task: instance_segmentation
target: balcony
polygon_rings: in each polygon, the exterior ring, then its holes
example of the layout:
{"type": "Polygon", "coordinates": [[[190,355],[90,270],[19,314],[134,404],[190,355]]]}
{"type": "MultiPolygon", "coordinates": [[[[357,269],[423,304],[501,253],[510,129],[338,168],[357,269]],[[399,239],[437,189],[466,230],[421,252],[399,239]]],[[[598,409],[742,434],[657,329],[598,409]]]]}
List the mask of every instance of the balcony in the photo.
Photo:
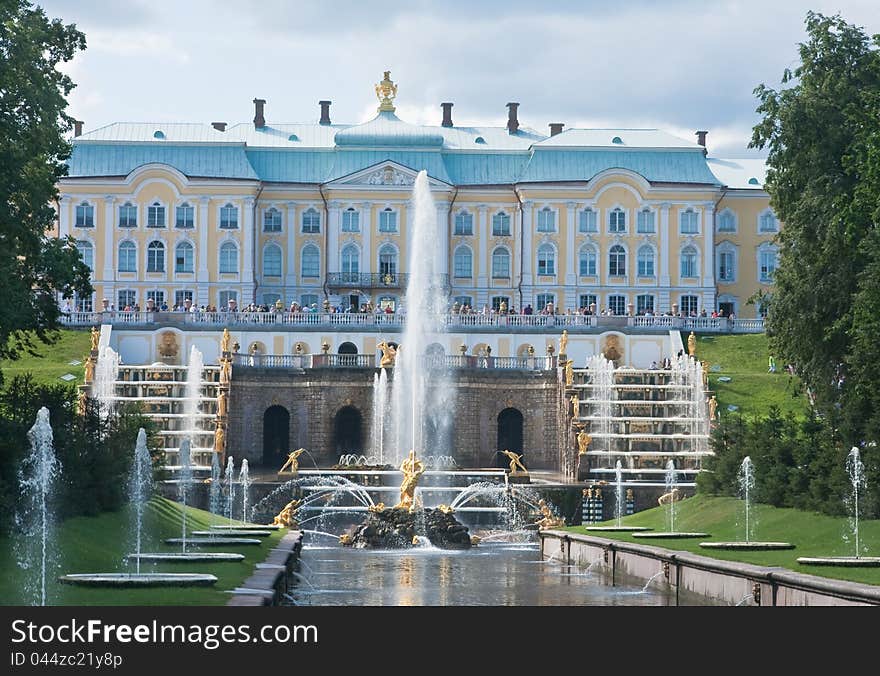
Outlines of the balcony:
{"type": "MultiPolygon", "coordinates": [[[[379,290],[383,289],[396,290],[405,290],[409,281],[410,273],[360,273],[334,272],[327,275],[327,288],[332,289],[340,289],[379,290]]],[[[445,275],[436,275],[435,285],[444,288],[449,288],[449,276],[445,275]]]]}
{"type": "MultiPolygon", "coordinates": [[[[356,368],[365,368],[372,369],[377,367],[376,355],[370,354],[318,354],[296,355],[248,355],[234,354],[233,359],[233,366],[243,368],[283,369],[356,368]]],[[[421,367],[426,370],[469,369],[486,369],[524,371],[542,371],[551,370],[557,367],[557,358],[552,356],[516,357],[502,357],[459,355],[426,355],[421,358],[421,367]]]]}

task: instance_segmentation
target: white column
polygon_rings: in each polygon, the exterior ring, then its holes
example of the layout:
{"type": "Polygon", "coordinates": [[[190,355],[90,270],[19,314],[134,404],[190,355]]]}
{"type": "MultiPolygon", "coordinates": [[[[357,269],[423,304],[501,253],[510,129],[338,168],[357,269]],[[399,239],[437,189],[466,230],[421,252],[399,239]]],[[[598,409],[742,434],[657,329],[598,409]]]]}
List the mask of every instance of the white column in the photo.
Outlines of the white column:
{"type": "Polygon", "coordinates": [[[255,235],[254,230],[254,198],[246,198],[244,201],[244,208],[242,233],[243,243],[243,252],[241,269],[242,295],[242,302],[246,299],[249,303],[253,300],[252,296],[254,289],[253,285],[254,279],[254,239],[255,235]]]}
{"type": "Polygon", "coordinates": [[[477,261],[478,271],[477,286],[478,295],[483,293],[488,287],[488,272],[489,268],[488,255],[488,205],[482,204],[477,207],[478,215],[478,256],[477,261]]]}
{"type": "Polygon", "coordinates": [[[658,271],[659,273],[659,285],[667,291],[670,284],[669,238],[669,217],[670,203],[662,203],[660,209],[660,218],[659,237],[660,251],[658,271]]]}
{"type": "Polygon", "coordinates": [[[522,227],[521,235],[523,244],[522,247],[522,254],[523,258],[522,265],[522,285],[527,286],[532,285],[532,277],[533,263],[532,246],[533,232],[532,221],[533,201],[525,201],[523,204],[522,227]]]}
{"type": "Polygon", "coordinates": [[[362,233],[362,240],[363,246],[362,255],[360,263],[360,271],[363,273],[371,273],[373,268],[371,212],[371,203],[365,202],[360,205],[360,226],[362,233]]]}
{"type": "Polygon", "coordinates": [[[209,215],[210,197],[202,196],[199,200],[199,213],[196,225],[198,229],[198,248],[196,252],[197,264],[197,296],[194,300],[199,306],[210,304],[210,278],[208,266],[208,261],[211,254],[209,250],[209,215]]]}
{"type": "Polygon", "coordinates": [[[436,274],[441,275],[445,275],[449,273],[450,241],[448,213],[449,215],[449,203],[438,203],[436,207],[437,216],[437,228],[439,239],[437,243],[436,262],[435,261],[436,274]]]}
{"type": "Polygon", "coordinates": [[[327,274],[340,272],[340,257],[339,244],[341,221],[341,203],[337,201],[329,202],[328,217],[328,247],[327,274]]]}
{"type": "Polygon", "coordinates": [[[297,284],[297,277],[296,273],[297,265],[296,226],[296,202],[287,202],[286,235],[287,265],[285,284],[288,288],[288,292],[292,293],[297,284]]]}
{"type": "Polygon", "coordinates": [[[71,218],[70,209],[70,205],[73,199],[68,195],[62,195],[59,200],[59,237],[63,239],[71,234],[71,226],[70,222],[71,218]]]}
{"type": "Polygon", "coordinates": [[[703,237],[703,273],[702,286],[707,287],[714,286],[714,204],[709,204],[704,208],[702,216],[702,226],[701,230],[703,237]]]}
{"type": "Polygon", "coordinates": [[[576,266],[577,264],[577,255],[575,251],[575,238],[576,226],[575,219],[576,203],[572,202],[566,202],[566,244],[567,250],[565,284],[569,287],[574,287],[577,282],[576,266]]]}
{"type": "MultiPolygon", "coordinates": [[[[115,278],[115,271],[116,267],[114,264],[115,255],[113,218],[115,197],[107,194],[104,198],[105,212],[103,226],[104,227],[103,278],[105,284],[112,285],[115,278]]],[[[115,300],[111,298],[111,303],[115,303],[115,300]]]]}

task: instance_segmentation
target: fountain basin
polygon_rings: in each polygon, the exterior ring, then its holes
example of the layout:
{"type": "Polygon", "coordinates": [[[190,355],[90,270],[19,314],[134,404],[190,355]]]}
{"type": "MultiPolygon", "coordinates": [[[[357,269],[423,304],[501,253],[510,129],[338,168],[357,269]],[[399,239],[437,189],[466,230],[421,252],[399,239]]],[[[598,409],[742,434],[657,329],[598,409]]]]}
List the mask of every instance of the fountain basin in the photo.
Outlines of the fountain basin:
{"type": "Polygon", "coordinates": [[[586,531],[607,532],[637,532],[649,531],[654,530],[649,527],[627,526],[590,526],[586,527],[586,531]]]}
{"type": "Polygon", "coordinates": [[[265,530],[244,529],[240,530],[228,530],[224,532],[212,531],[213,530],[201,531],[192,531],[190,534],[194,536],[209,537],[266,537],[271,535],[271,531],[265,530]]]}
{"type": "Polygon", "coordinates": [[[98,587],[133,587],[190,586],[213,586],[219,578],[210,574],[172,573],[150,573],[142,574],[120,573],[85,573],[83,574],[70,574],[61,576],[57,579],[63,584],[98,587]]]}
{"type": "Polygon", "coordinates": [[[221,537],[203,537],[201,538],[187,538],[184,542],[184,538],[169,538],[165,540],[165,544],[176,545],[183,545],[184,543],[189,546],[217,546],[250,545],[262,545],[261,539],[251,538],[221,537]]]}
{"type": "Polygon", "coordinates": [[[880,557],[798,557],[797,562],[804,565],[829,566],[848,567],[880,567],[880,557]]]}
{"type": "Polygon", "coordinates": [[[267,530],[271,531],[280,530],[283,526],[272,524],[265,525],[255,524],[242,524],[238,525],[211,525],[210,528],[213,531],[236,531],[267,530]]]}
{"type": "Polygon", "coordinates": [[[703,542],[698,544],[701,548],[722,550],[743,551],[756,551],[787,550],[794,549],[795,545],[790,543],[782,542],[703,542]]]}
{"type": "Polygon", "coordinates": [[[241,561],[246,557],[242,554],[234,553],[204,552],[189,552],[185,553],[177,552],[169,553],[152,553],[130,554],[125,557],[128,561],[153,562],[169,563],[180,562],[216,562],[241,561]]]}
{"type": "Polygon", "coordinates": [[[705,538],[710,536],[708,533],[694,532],[637,532],[632,534],[634,538],[671,539],[705,538]]]}

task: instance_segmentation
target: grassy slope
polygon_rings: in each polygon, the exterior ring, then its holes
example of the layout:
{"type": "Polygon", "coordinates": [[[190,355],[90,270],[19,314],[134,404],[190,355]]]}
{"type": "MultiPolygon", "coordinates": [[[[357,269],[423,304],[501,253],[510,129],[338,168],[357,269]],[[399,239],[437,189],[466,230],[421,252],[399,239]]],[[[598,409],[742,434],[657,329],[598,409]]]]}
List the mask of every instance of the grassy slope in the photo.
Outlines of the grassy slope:
{"type": "MultiPolygon", "coordinates": [[[[51,603],[63,605],[224,605],[230,596],[224,591],[236,587],[251,574],[255,564],[264,560],[268,551],[286,531],[281,530],[274,533],[259,546],[206,548],[202,551],[238,552],[247,555],[243,562],[141,565],[141,572],[190,572],[215,574],[219,579],[213,588],[167,588],[119,590],[78,587],[53,583],[51,590],[51,603]]],[[[61,565],[59,573],[125,572],[120,557],[133,550],[128,510],[115,513],[107,513],[94,517],[79,517],[65,520],[57,530],[61,565]]],[[[180,537],[181,505],[162,498],[155,498],[149,503],[145,517],[146,540],[142,545],[142,551],[180,551],[162,543],[165,537],[180,537]]],[[[21,573],[16,564],[11,540],[0,540],[0,564],[5,573],[0,579],[0,604],[21,604],[21,573]]],[[[230,523],[228,519],[200,510],[188,508],[188,531],[206,528],[211,524],[230,523]]]]}
{"type": "MultiPolygon", "coordinates": [[[[709,381],[711,390],[715,391],[719,404],[719,410],[722,415],[726,413],[728,405],[737,405],[742,413],[749,415],[763,414],[772,405],[778,406],[783,413],[790,411],[802,416],[806,410],[806,403],[797,378],[784,371],[784,364],[777,362],[777,374],[768,373],[768,359],[770,355],[766,334],[724,335],[710,335],[697,335],[697,359],[710,361],[709,381]],[[718,382],[720,376],[731,377],[730,383],[718,382]],[[710,369],[720,365],[720,371],[714,372],[710,369]]],[[[686,346],[688,334],[683,332],[682,339],[686,346]]]]}
{"type": "Polygon", "coordinates": [[[33,374],[35,381],[50,384],[61,384],[60,376],[71,372],[78,380],[70,382],[81,385],[84,373],[84,365],[72,366],[67,363],[73,360],[83,362],[90,348],[89,331],[62,330],[58,343],[51,345],[38,344],[37,352],[39,356],[24,355],[16,361],[0,360],[0,370],[7,382],[15,376],[29,371],[33,374]]]}
{"type": "MultiPolygon", "coordinates": [[[[880,568],[854,569],[808,566],[797,564],[796,559],[801,556],[850,556],[854,554],[854,545],[843,542],[843,536],[851,532],[847,519],[832,517],[791,509],[783,509],[762,505],[755,506],[756,526],[753,539],[767,541],[785,541],[796,545],[796,549],[771,552],[742,552],[707,550],[699,547],[699,541],[735,541],[743,539],[742,514],[742,502],[734,498],[712,498],[699,495],[682,501],[677,507],[675,530],[710,533],[710,538],[687,540],[646,540],[634,538],[629,534],[593,533],[598,536],[690,552],[718,559],[741,561],[764,566],[779,566],[799,572],[839,579],[880,585],[880,568]]],[[[625,525],[647,526],[659,531],[666,530],[666,509],[654,508],[623,518],[625,525]]],[[[861,540],[868,546],[868,555],[880,556],[880,521],[874,520],[860,523],[861,540]]],[[[567,528],[572,532],[587,533],[582,525],[567,528]]]]}

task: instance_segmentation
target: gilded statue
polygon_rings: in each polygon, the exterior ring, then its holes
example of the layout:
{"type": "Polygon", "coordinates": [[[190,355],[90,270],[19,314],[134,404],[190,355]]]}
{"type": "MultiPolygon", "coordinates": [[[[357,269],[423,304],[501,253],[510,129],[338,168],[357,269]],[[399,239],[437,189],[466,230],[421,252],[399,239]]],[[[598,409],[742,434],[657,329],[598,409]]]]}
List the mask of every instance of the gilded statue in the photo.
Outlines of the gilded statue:
{"type": "Polygon", "coordinates": [[[395,108],[393,102],[396,97],[398,89],[398,85],[393,82],[390,78],[390,71],[384,71],[384,77],[382,81],[375,85],[375,91],[380,103],[378,110],[380,112],[394,112],[395,108]]]}
{"type": "Polygon", "coordinates": [[[528,474],[528,471],[522,462],[521,463],[522,454],[517,454],[509,450],[505,450],[500,452],[510,459],[510,464],[509,471],[511,475],[519,475],[528,474]]]}
{"type": "Polygon", "coordinates": [[[714,395],[708,399],[708,403],[709,417],[710,421],[714,421],[716,419],[717,409],[718,403],[715,395],[714,395]]]}
{"type": "Polygon", "coordinates": [[[296,527],[297,523],[296,518],[297,511],[302,501],[297,499],[293,499],[282,508],[278,515],[275,516],[271,525],[276,526],[289,527],[296,527]]]}
{"type": "Polygon", "coordinates": [[[95,369],[95,360],[90,356],[86,358],[84,368],[85,368],[84,381],[87,384],[92,383],[94,379],[95,369]]]}
{"type": "Polygon", "coordinates": [[[386,341],[382,341],[376,347],[382,351],[382,355],[380,359],[380,367],[382,368],[394,366],[397,354],[397,350],[393,345],[389,345],[386,341]]]}
{"type": "Polygon", "coordinates": [[[442,513],[445,514],[453,514],[455,510],[451,507],[445,504],[440,504],[437,509],[442,513]]]}
{"type": "Polygon", "coordinates": [[[307,449],[301,448],[294,451],[290,452],[285,463],[278,472],[279,475],[283,474],[289,467],[289,473],[293,475],[298,475],[298,459],[307,449]]]}
{"type": "Polygon", "coordinates": [[[228,396],[226,392],[222,391],[218,394],[217,407],[217,416],[220,418],[226,418],[228,411],[228,396]]]}
{"type": "Polygon", "coordinates": [[[571,387],[573,384],[573,360],[568,359],[566,362],[564,370],[565,378],[565,383],[567,387],[571,387]]]}
{"type": "Polygon", "coordinates": [[[563,330],[562,334],[559,341],[559,355],[566,355],[567,351],[568,335],[567,330],[563,330]]]}
{"type": "Polygon", "coordinates": [[[379,502],[368,507],[368,511],[372,513],[379,513],[385,510],[387,506],[383,502],[379,502]]]}
{"type": "Polygon", "coordinates": [[[688,353],[691,357],[695,356],[696,350],[696,338],[693,330],[688,337],[687,341],[687,345],[688,353]]]}
{"type": "Polygon", "coordinates": [[[94,353],[98,351],[99,347],[100,336],[100,332],[96,327],[92,327],[90,334],[90,350],[94,353]]]}
{"type": "Polygon", "coordinates": [[[218,424],[215,431],[213,448],[214,452],[222,454],[225,450],[225,432],[222,424],[218,424]]]}
{"type": "Polygon", "coordinates": [[[544,499],[542,499],[537,503],[543,517],[536,522],[540,530],[561,527],[565,525],[564,519],[554,515],[544,499]]]}
{"type": "Polygon", "coordinates": [[[221,341],[221,356],[226,353],[230,353],[231,339],[231,335],[228,328],[224,328],[224,329],[221,341]]]}
{"type": "Polygon", "coordinates": [[[231,381],[232,364],[230,360],[221,360],[220,369],[220,384],[227,384],[231,381]]]}
{"type": "Polygon", "coordinates": [[[576,437],[578,446],[579,455],[583,455],[587,453],[590,444],[592,440],[590,435],[586,432],[584,427],[582,427],[576,437]]]}
{"type": "Polygon", "coordinates": [[[85,415],[87,409],[88,393],[86,388],[81,388],[78,393],[78,397],[77,410],[80,415],[85,415]]]}
{"type": "Polygon", "coordinates": [[[701,363],[703,382],[704,386],[708,386],[709,361],[702,361],[701,363]]]}
{"type": "Polygon", "coordinates": [[[411,512],[415,510],[416,506],[415,491],[417,487],[419,479],[426,469],[423,463],[416,458],[414,450],[410,450],[409,455],[401,464],[400,470],[404,475],[400,488],[400,500],[394,509],[406,509],[411,512]]]}
{"type": "Polygon", "coordinates": [[[571,395],[571,400],[573,412],[573,418],[579,418],[580,410],[579,398],[577,394],[571,395]]]}

